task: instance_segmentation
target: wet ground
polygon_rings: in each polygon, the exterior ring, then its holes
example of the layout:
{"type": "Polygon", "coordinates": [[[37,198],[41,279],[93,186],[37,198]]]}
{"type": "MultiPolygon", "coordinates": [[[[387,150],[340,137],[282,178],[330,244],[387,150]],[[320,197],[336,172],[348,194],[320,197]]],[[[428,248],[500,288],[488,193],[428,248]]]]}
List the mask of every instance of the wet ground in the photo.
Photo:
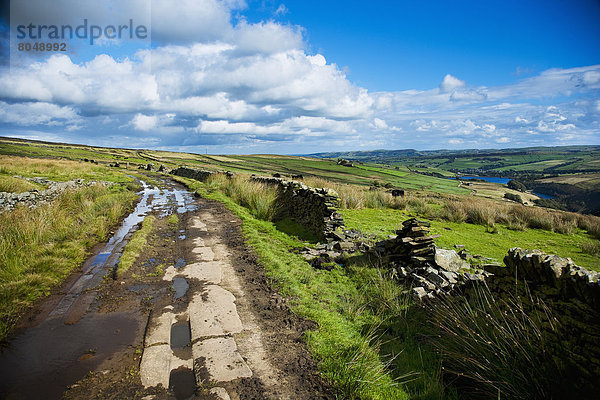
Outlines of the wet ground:
{"type": "Polygon", "coordinates": [[[160,188],[141,181],[140,200],[133,212],[125,218],[107,243],[102,246],[82,265],[82,271],[63,288],[62,293],[53,294],[42,306],[39,313],[33,320],[30,327],[14,337],[0,355],[0,398],[7,399],[61,398],[66,387],[80,379],[112,355],[134,344],[145,328],[146,318],[136,312],[98,313],[97,290],[105,277],[112,273],[129,238],[149,212],[164,218],[174,212],[180,214],[195,210],[194,196],[181,186],[164,181],[160,188]]]}
{"type": "MultiPolygon", "coordinates": [[[[20,324],[22,328],[0,355],[0,399],[93,399],[186,399],[191,398],[220,399],[309,399],[332,398],[300,338],[304,331],[315,326],[292,315],[283,299],[269,287],[263,271],[245,245],[240,234],[240,222],[220,204],[195,197],[179,185],[165,180],[159,187],[145,185],[137,209],[127,217],[108,243],[98,247],[96,252],[62,288],[40,304],[32,314],[20,324]],[[196,369],[187,364],[180,367],[170,365],[164,386],[144,387],[140,373],[140,362],[148,344],[148,333],[153,321],[162,316],[166,307],[184,311],[203,289],[206,282],[187,278],[183,272],[204,253],[198,254],[198,240],[203,241],[228,261],[223,286],[236,296],[237,311],[246,326],[243,332],[235,335],[240,354],[253,370],[253,376],[224,383],[218,390],[203,385],[196,369]],[[149,245],[127,273],[115,278],[112,272],[126,242],[137,225],[150,213],[159,217],[149,238],[149,245]],[[179,213],[179,224],[175,227],[165,221],[170,213],[179,213]],[[193,229],[193,221],[205,221],[208,228],[203,232],[193,229]]],[[[190,320],[183,313],[175,318],[167,331],[166,340],[170,354],[181,360],[192,360],[192,342],[190,320]]]]}

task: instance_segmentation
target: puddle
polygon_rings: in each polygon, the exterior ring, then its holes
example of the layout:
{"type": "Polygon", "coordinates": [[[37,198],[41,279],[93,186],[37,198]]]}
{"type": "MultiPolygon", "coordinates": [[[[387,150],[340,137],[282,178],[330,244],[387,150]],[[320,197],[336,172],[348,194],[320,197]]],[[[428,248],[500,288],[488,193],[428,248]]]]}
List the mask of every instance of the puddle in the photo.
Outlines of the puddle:
{"type": "Polygon", "coordinates": [[[189,284],[185,278],[177,277],[173,278],[173,289],[175,290],[174,299],[176,300],[184,296],[189,288],[189,284]]]}
{"type": "Polygon", "coordinates": [[[16,337],[2,353],[0,361],[0,399],[61,399],[66,387],[82,378],[90,371],[96,368],[114,353],[126,351],[129,346],[134,345],[143,328],[142,316],[134,313],[113,313],[109,314],[87,314],[75,325],[65,325],[61,319],[50,319],[16,337]]]}
{"type": "Polygon", "coordinates": [[[190,326],[188,322],[183,322],[181,323],[177,323],[172,325],[171,330],[170,344],[172,349],[177,349],[185,347],[190,345],[191,339],[191,335],[190,326]]]}
{"type": "Polygon", "coordinates": [[[169,389],[174,393],[176,400],[184,400],[189,399],[193,397],[195,393],[195,377],[193,371],[188,368],[181,367],[171,372],[169,382],[169,389]]]}
{"type": "MultiPolygon", "coordinates": [[[[140,181],[143,187],[139,193],[140,199],[135,208],[123,221],[108,242],[82,265],[82,274],[67,288],[64,296],[54,303],[49,300],[48,305],[55,304],[45,320],[15,336],[0,353],[0,399],[60,399],[66,388],[96,368],[105,360],[135,344],[142,334],[143,316],[139,313],[119,313],[97,314],[92,311],[95,306],[95,288],[99,286],[104,276],[109,273],[118,262],[124,246],[143,219],[151,212],[164,216],[196,209],[193,194],[176,186],[165,186],[163,190],[140,181]]],[[[174,286],[176,299],[184,296],[190,286],[185,279],[175,279],[174,286]]],[[[184,384],[189,377],[184,371],[174,377],[177,389],[184,394],[189,392],[189,385],[184,384]]],[[[128,287],[128,291],[139,292],[145,289],[144,285],[133,285],[128,287]]],[[[191,385],[191,394],[195,386],[191,385]]]]}
{"type": "Polygon", "coordinates": [[[175,264],[174,265],[175,268],[178,269],[183,267],[187,264],[186,263],[184,258],[179,258],[175,264]]]}

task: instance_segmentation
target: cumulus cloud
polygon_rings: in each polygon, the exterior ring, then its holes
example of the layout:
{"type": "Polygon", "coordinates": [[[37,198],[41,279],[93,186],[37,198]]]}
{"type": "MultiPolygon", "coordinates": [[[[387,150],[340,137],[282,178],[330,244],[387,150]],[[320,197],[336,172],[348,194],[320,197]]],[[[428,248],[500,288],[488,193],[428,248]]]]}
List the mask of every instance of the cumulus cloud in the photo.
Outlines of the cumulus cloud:
{"type": "Polygon", "coordinates": [[[158,120],[157,116],[151,115],[153,116],[149,116],[142,114],[137,113],[134,117],[131,122],[131,123],[136,130],[148,131],[156,127],[158,120]]]}
{"type": "MultiPolygon", "coordinates": [[[[152,0],[154,47],[123,55],[98,54],[84,63],[64,55],[54,55],[11,70],[0,70],[0,129],[9,134],[50,136],[98,145],[122,145],[193,151],[194,146],[211,146],[224,152],[279,151],[296,153],[313,152],[317,149],[399,148],[482,147],[507,144],[522,145],[598,142],[600,135],[600,65],[548,70],[504,86],[475,86],[448,73],[437,87],[426,90],[371,92],[352,83],[340,67],[320,54],[307,51],[303,28],[270,21],[251,23],[241,17],[232,18],[232,11],[240,12],[247,5],[242,1],[208,0],[192,1],[152,0]]],[[[141,11],[149,3],[145,0],[114,3],[132,13],[141,11]]],[[[75,12],[66,9],[63,18],[76,18],[75,12]]],[[[283,5],[273,15],[280,15],[286,10],[283,5]]]]}
{"type": "Polygon", "coordinates": [[[456,89],[464,87],[466,84],[465,82],[455,77],[450,74],[447,74],[440,85],[439,88],[442,93],[447,93],[452,91],[456,89]]]}

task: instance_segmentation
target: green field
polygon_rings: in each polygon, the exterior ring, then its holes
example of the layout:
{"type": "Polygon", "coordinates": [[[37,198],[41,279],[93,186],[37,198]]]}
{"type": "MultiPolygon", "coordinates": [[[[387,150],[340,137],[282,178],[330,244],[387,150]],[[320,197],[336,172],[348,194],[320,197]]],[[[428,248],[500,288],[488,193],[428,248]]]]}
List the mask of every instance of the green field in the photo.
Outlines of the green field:
{"type": "MultiPolygon", "coordinates": [[[[555,254],[573,259],[576,264],[595,271],[600,271],[600,255],[592,255],[582,252],[582,245],[597,240],[580,229],[571,234],[564,234],[538,229],[528,229],[524,231],[509,230],[506,226],[497,225],[497,233],[489,233],[484,226],[466,223],[432,220],[431,225],[432,234],[441,234],[440,238],[436,239],[436,243],[439,247],[453,249],[455,245],[465,245],[467,250],[473,255],[478,254],[501,263],[510,248],[515,247],[540,250],[550,254],[555,254]]],[[[354,228],[366,233],[376,234],[382,240],[400,228],[401,222],[411,217],[419,215],[401,210],[379,209],[363,209],[359,210],[342,210],[342,214],[348,228],[354,228]]]]}

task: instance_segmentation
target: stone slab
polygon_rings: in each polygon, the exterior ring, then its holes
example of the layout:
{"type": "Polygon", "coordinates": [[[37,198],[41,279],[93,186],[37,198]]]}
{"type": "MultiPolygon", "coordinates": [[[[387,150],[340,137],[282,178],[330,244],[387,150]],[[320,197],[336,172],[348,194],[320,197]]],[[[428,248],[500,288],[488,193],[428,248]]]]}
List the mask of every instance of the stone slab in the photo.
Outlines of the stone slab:
{"type": "Polygon", "coordinates": [[[219,337],[215,338],[211,338],[195,343],[193,346],[194,368],[195,366],[197,376],[202,377],[213,383],[232,381],[236,379],[252,376],[252,372],[237,350],[237,346],[233,337],[219,337]]]}
{"type": "Polygon", "coordinates": [[[190,319],[192,341],[205,337],[216,336],[220,336],[232,333],[238,333],[242,331],[243,327],[235,305],[235,297],[228,291],[216,285],[207,285],[201,293],[196,293],[190,302],[188,310],[190,319]]]}

